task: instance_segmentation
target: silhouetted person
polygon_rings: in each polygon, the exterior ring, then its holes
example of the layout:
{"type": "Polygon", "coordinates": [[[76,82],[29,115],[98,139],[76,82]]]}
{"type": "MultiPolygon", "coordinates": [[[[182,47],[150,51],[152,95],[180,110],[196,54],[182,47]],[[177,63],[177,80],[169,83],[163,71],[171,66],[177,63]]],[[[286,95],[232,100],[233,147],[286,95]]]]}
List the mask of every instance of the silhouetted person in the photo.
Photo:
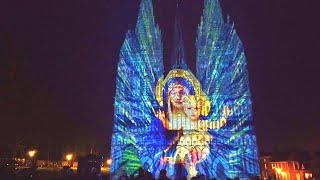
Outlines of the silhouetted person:
{"type": "Polygon", "coordinates": [[[98,168],[93,167],[91,170],[90,179],[95,180],[102,180],[102,176],[101,173],[96,169],[98,168]]]}
{"type": "Polygon", "coordinates": [[[152,173],[148,171],[146,171],[145,176],[147,180],[155,180],[155,179],[152,173]]]}
{"type": "Polygon", "coordinates": [[[239,177],[235,177],[234,180],[240,180],[239,177]]]}
{"type": "Polygon", "coordinates": [[[159,179],[157,180],[171,180],[167,177],[166,173],[167,175],[167,171],[164,169],[163,168],[160,172],[159,179]]]}
{"type": "Polygon", "coordinates": [[[176,176],[179,180],[182,176],[182,170],[183,166],[181,160],[181,158],[179,154],[177,154],[176,158],[175,167],[176,172],[176,176]]]}
{"type": "Polygon", "coordinates": [[[138,176],[134,179],[137,180],[144,180],[145,178],[145,173],[144,169],[140,167],[138,170],[138,176]]]}
{"type": "Polygon", "coordinates": [[[129,176],[128,178],[126,170],[122,170],[122,173],[120,177],[119,176],[119,180],[129,180],[129,176]]]}
{"type": "Polygon", "coordinates": [[[198,179],[201,180],[206,180],[206,179],[205,175],[202,174],[198,176],[198,179]]]}

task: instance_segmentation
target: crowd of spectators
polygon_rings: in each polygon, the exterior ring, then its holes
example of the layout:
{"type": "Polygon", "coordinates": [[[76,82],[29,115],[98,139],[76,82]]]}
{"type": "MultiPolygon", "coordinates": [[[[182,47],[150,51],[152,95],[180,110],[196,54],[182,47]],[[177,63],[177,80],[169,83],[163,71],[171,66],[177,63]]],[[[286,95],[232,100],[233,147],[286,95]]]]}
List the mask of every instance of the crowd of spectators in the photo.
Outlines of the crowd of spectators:
{"type": "MultiPolygon", "coordinates": [[[[122,172],[119,178],[119,180],[154,180],[156,179],[152,173],[140,167],[138,170],[138,175],[135,177],[134,173],[129,176],[128,175],[126,171],[127,170],[122,170],[122,172]]],[[[177,177],[173,175],[169,177],[167,175],[167,171],[164,169],[162,169],[157,180],[187,180],[187,176],[177,177]]],[[[211,179],[202,174],[191,178],[191,180],[217,180],[217,178],[211,178],[211,179]]],[[[239,180],[241,179],[237,177],[233,179],[228,178],[225,180],[239,180]]],[[[251,179],[253,180],[259,180],[261,179],[257,176],[256,176],[251,179]]]]}

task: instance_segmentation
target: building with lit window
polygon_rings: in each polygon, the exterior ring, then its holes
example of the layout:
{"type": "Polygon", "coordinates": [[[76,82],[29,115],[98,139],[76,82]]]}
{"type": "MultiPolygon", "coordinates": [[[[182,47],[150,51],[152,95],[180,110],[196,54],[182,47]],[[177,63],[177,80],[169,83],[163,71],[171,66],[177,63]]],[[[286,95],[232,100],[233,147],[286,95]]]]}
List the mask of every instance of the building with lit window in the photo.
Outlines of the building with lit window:
{"type": "Polygon", "coordinates": [[[261,178],[266,180],[269,179],[290,180],[300,180],[311,179],[312,177],[312,173],[311,169],[301,162],[289,160],[285,160],[281,161],[274,160],[273,161],[271,156],[263,156],[259,157],[260,170],[261,174],[261,178]]]}

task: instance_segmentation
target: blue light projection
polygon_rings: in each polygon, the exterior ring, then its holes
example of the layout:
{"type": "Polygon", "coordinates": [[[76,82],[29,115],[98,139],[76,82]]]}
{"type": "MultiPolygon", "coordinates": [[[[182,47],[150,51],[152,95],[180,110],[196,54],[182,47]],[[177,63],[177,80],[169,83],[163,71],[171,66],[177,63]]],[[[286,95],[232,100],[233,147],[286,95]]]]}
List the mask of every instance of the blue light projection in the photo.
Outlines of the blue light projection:
{"type": "Polygon", "coordinates": [[[215,0],[204,0],[205,6],[198,30],[198,35],[196,43],[197,51],[197,72],[196,76],[189,71],[185,64],[182,55],[178,61],[185,66],[175,66],[165,77],[164,74],[161,34],[159,27],[155,24],[151,0],[141,0],[136,30],[128,31],[120,53],[120,60],[118,64],[118,75],[116,81],[115,114],[111,153],[112,163],[110,172],[112,179],[117,179],[122,170],[127,170],[128,174],[136,173],[139,167],[145,168],[157,177],[161,169],[166,169],[168,175],[185,176],[189,179],[195,175],[203,174],[211,178],[221,179],[239,177],[247,177],[259,175],[258,155],[254,130],[252,122],[251,102],[245,56],[242,44],[229,17],[224,23],[219,2],[215,0]]]}

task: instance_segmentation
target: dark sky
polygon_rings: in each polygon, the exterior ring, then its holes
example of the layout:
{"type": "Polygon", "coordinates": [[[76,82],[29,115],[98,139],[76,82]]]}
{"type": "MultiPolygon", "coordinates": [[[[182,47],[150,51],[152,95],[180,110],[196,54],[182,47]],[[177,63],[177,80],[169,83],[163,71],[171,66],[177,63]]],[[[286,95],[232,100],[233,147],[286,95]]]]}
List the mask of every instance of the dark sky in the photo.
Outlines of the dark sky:
{"type": "MultiPolygon", "coordinates": [[[[1,124],[0,144],[14,144],[23,139],[24,144],[39,146],[69,144],[102,144],[108,141],[112,131],[113,117],[113,101],[115,86],[116,65],[119,51],[126,31],[134,27],[139,3],[134,0],[67,0],[46,1],[42,0],[25,1],[5,1],[0,10],[0,115],[1,124]]],[[[260,150],[269,149],[275,145],[304,145],[319,147],[320,131],[320,115],[319,104],[320,100],[319,59],[320,48],[319,42],[319,14],[316,3],[290,0],[224,0],[223,7],[225,14],[230,14],[236,25],[237,32],[243,42],[248,63],[249,75],[257,137],[260,150]]],[[[202,7],[200,0],[185,0],[184,15],[185,41],[188,52],[187,58],[194,60],[194,38],[202,7]]],[[[169,20],[174,16],[174,5],[171,0],[156,2],[155,13],[164,35],[166,49],[165,58],[169,57],[172,40],[173,23],[169,20]]]]}

